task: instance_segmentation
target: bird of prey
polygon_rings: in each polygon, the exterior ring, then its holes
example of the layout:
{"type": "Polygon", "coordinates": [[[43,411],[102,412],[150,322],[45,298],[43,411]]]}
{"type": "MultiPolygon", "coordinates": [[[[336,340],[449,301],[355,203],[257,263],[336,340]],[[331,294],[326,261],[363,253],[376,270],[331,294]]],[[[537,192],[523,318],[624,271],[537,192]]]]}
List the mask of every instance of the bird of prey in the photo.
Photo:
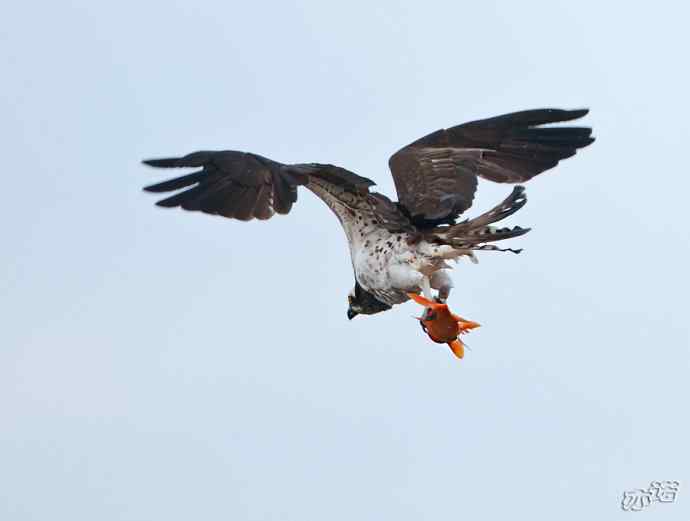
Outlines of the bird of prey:
{"type": "Polygon", "coordinates": [[[526,202],[524,187],[516,185],[508,197],[492,209],[472,219],[458,219],[472,204],[479,178],[499,183],[522,183],[551,168],[594,141],[589,127],[545,125],[578,119],[586,115],[588,110],[537,109],[512,113],[463,124],[431,133],[402,148],[391,156],[389,164],[398,196],[397,202],[370,189],[374,182],[338,166],[314,163],[284,164],[253,153],[234,151],[198,151],[182,157],[144,160],[145,165],[164,168],[185,167],[198,168],[195,172],[145,187],[148,192],[178,192],[157,202],[160,207],[175,207],[246,221],[254,219],[267,220],[275,214],[288,214],[297,199],[299,186],[304,187],[322,200],[338,218],[348,241],[355,283],[348,297],[347,317],[382,312],[409,299],[408,293],[431,294],[431,288],[437,290],[436,300],[446,301],[453,285],[447,261],[465,256],[476,262],[474,251],[482,250],[520,252],[509,248],[500,248],[492,243],[526,234],[529,228],[493,226],[520,209],[526,202]]]}

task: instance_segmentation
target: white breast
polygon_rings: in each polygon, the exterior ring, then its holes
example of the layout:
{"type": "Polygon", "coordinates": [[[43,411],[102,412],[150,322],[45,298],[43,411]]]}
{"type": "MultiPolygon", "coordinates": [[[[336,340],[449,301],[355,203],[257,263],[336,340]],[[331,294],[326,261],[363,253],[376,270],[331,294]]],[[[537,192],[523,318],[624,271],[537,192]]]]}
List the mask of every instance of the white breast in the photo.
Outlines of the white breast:
{"type": "Polygon", "coordinates": [[[341,194],[337,197],[321,186],[311,183],[306,187],[313,191],[327,204],[340,220],[348,240],[355,277],[362,287],[380,300],[390,305],[401,303],[408,299],[406,292],[419,285],[423,271],[428,271],[429,256],[418,250],[419,243],[410,247],[408,233],[392,233],[377,222],[372,208],[362,198],[350,205],[343,198],[341,194]]]}

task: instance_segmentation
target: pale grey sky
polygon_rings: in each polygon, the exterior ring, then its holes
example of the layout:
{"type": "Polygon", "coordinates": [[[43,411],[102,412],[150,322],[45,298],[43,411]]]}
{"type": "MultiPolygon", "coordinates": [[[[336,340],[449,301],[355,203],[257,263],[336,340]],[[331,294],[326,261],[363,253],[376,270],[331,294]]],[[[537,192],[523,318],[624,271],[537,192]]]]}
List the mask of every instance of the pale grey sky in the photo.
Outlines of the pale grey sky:
{"type": "MultiPolygon", "coordinates": [[[[346,2],[110,2],[18,2],[5,7],[0,25],[0,65],[3,71],[0,126],[5,182],[1,212],[0,447],[0,519],[10,521],[266,520],[629,519],[620,508],[621,493],[658,479],[682,481],[677,503],[650,505],[645,520],[688,520],[690,512],[688,273],[687,203],[690,186],[686,156],[690,134],[687,9],[681,2],[655,2],[643,7],[621,2],[346,2]],[[534,230],[510,245],[526,248],[522,256],[482,254],[479,265],[459,264],[452,308],[484,325],[467,339],[473,350],[459,363],[445,346],[430,344],[410,316],[421,311],[412,302],[376,317],[346,320],[346,295],[353,281],[344,235],[324,204],[305,191],[289,216],[251,224],[157,208],[141,186],[163,178],[138,163],[143,158],[225,147],[253,151],[278,160],[333,162],[377,181],[379,191],[394,195],[386,160],[397,148],[435,129],[510,111],[547,106],[590,109],[597,143],[526,186],[530,203],[510,220],[534,230]]],[[[483,183],[471,216],[491,206],[511,190],[483,183]]]]}

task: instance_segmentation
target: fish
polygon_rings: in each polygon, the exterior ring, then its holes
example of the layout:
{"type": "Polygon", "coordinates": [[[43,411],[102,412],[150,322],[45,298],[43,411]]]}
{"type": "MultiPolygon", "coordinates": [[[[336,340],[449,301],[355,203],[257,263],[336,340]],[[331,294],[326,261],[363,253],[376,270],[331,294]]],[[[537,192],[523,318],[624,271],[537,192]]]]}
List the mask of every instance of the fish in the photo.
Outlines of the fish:
{"type": "Polygon", "coordinates": [[[446,343],[456,357],[462,359],[464,356],[465,344],[459,339],[460,335],[465,334],[473,329],[480,327],[480,324],[470,320],[465,319],[452,313],[447,304],[433,301],[415,293],[408,293],[408,296],[413,300],[426,308],[424,314],[420,317],[415,317],[420,323],[422,328],[427,334],[431,340],[437,343],[446,343]]]}

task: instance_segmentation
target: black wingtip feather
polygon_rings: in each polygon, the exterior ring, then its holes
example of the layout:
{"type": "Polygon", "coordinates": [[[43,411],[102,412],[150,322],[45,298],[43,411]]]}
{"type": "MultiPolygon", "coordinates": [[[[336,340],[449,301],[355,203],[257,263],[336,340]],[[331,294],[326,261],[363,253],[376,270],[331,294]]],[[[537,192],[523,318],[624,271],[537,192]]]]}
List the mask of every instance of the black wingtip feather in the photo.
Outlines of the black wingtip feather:
{"type": "Polygon", "coordinates": [[[158,159],[152,159],[142,160],[142,164],[153,167],[165,168],[168,167],[176,167],[179,160],[179,158],[162,158],[158,159]]]}
{"type": "Polygon", "coordinates": [[[202,181],[207,174],[202,170],[202,171],[195,172],[190,174],[147,186],[143,188],[144,191],[153,193],[168,192],[184,188],[202,181]]]}
{"type": "Polygon", "coordinates": [[[561,121],[569,121],[583,117],[589,113],[590,108],[584,108],[580,109],[562,110],[566,114],[566,118],[561,121]]]}
{"type": "Polygon", "coordinates": [[[473,121],[448,130],[452,132],[456,128],[488,127],[501,128],[533,127],[548,124],[566,122],[581,118],[590,112],[588,108],[568,110],[569,109],[545,108],[520,111],[506,114],[486,119],[473,121]]]}
{"type": "Polygon", "coordinates": [[[589,110],[588,108],[576,109],[562,109],[549,108],[545,109],[538,109],[531,111],[526,111],[522,114],[528,114],[533,115],[533,122],[529,122],[529,126],[570,121],[581,118],[588,114],[589,110]]]}
{"type": "Polygon", "coordinates": [[[232,151],[217,152],[211,151],[198,151],[186,155],[182,157],[163,158],[142,160],[142,163],[153,167],[166,168],[201,167],[215,158],[229,155],[240,156],[245,155],[244,153],[232,151]]]}

